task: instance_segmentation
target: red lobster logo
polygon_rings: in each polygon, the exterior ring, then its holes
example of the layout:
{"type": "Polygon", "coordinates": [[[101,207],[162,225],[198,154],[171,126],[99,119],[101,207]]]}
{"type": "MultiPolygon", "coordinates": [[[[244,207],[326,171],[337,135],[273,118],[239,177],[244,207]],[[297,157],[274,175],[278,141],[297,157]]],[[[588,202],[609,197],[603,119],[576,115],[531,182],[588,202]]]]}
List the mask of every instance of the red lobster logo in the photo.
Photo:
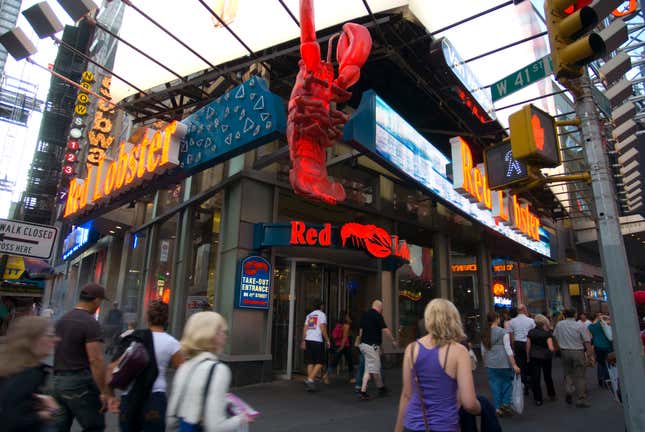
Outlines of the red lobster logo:
{"type": "Polygon", "coordinates": [[[352,95],[346,90],[359,80],[360,69],[366,61],[371,50],[372,43],[369,31],[363,26],[353,23],[344,23],[342,33],[332,36],[329,41],[326,61],[321,59],[321,50],[316,38],[314,17],[313,0],[300,0],[300,19],[301,35],[299,71],[291,95],[288,106],[287,135],[292,166],[289,177],[293,189],[296,194],[315,200],[323,201],[332,205],[345,200],[346,195],[342,185],[329,179],[327,174],[325,149],[342,135],[342,126],[347,122],[348,116],[330,106],[331,102],[346,102],[352,95]],[[334,79],[334,69],[332,61],[333,40],[338,37],[336,57],[339,64],[338,77],[334,79]]]}
{"type": "Polygon", "coordinates": [[[254,275],[261,271],[268,272],[270,267],[264,262],[255,260],[251,260],[244,263],[244,273],[248,275],[254,275]]]}
{"type": "Polygon", "coordinates": [[[341,238],[342,244],[344,247],[349,239],[351,246],[364,249],[373,256],[377,258],[388,258],[392,253],[392,239],[388,232],[383,229],[371,224],[369,225],[364,225],[356,223],[347,223],[341,229],[341,238]]]}

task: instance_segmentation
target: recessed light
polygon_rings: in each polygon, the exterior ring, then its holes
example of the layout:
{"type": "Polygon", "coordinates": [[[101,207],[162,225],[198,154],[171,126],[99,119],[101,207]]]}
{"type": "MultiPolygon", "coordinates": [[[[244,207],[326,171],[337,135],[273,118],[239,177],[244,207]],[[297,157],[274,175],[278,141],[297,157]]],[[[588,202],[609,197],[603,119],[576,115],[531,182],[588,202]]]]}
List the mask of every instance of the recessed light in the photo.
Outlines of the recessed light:
{"type": "Polygon", "coordinates": [[[122,229],[122,226],[118,225],[117,224],[116,229],[122,229]]]}
{"type": "Polygon", "coordinates": [[[111,234],[115,234],[115,231],[114,230],[110,230],[109,233],[111,234]]]}

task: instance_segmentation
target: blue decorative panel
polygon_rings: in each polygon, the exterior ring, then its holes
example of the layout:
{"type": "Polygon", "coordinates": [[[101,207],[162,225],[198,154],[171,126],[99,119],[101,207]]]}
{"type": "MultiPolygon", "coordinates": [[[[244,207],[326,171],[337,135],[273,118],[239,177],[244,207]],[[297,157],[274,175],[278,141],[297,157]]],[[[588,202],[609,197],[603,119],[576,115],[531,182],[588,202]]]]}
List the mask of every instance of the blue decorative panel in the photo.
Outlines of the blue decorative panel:
{"type": "Polygon", "coordinates": [[[268,142],[285,133],[286,127],[286,109],[281,98],[269,91],[268,84],[260,77],[253,77],[189,116],[181,122],[187,126],[188,131],[182,143],[180,154],[180,168],[189,174],[203,170],[268,142]]]}

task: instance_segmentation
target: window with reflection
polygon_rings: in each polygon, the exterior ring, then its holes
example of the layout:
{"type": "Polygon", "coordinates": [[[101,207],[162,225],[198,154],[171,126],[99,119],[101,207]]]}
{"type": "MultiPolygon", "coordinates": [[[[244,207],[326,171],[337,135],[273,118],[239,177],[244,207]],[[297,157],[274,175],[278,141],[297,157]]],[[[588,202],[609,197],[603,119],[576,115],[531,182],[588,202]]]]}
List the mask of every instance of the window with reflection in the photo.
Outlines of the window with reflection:
{"type": "Polygon", "coordinates": [[[188,291],[188,304],[199,304],[204,309],[212,308],[215,292],[215,285],[217,266],[217,255],[219,247],[221,218],[222,194],[221,192],[193,207],[191,226],[192,235],[191,248],[191,263],[187,277],[188,291]]]}
{"type": "Polygon", "coordinates": [[[399,319],[399,335],[401,346],[405,346],[422,335],[424,310],[428,302],[432,299],[433,270],[433,252],[431,248],[426,248],[415,245],[409,245],[410,253],[410,263],[403,266],[397,271],[398,287],[399,319]]]}
{"type": "MultiPolygon", "coordinates": [[[[141,300],[143,298],[144,276],[144,269],[146,258],[146,246],[148,235],[148,229],[132,234],[130,248],[125,278],[122,309],[124,313],[124,320],[128,323],[137,321],[138,312],[141,300]]],[[[143,323],[136,323],[140,325],[143,323]]]]}

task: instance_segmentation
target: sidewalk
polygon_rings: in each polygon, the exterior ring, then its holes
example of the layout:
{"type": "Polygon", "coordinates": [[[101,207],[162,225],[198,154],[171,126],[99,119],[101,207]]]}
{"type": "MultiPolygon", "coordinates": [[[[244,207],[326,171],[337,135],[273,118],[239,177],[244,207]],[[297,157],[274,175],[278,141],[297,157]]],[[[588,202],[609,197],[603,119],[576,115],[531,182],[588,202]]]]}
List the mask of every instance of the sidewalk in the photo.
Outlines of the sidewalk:
{"type": "MultiPolygon", "coordinates": [[[[388,396],[367,401],[360,401],[350,385],[339,379],[328,386],[322,385],[317,393],[306,393],[301,381],[282,381],[239,388],[232,390],[262,413],[250,430],[256,432],[288,432],[305,431],[309,432],[328,431],[339,432],[378,431],[392,431],[396,420],[401,384],[400,368],[386,371],[386,382],[392,393],[388,396]]],[[[581,409],[566,405],[563,393],[563,376],[560,362],[557,358],[554,362],[554,378],[559,399],[555,402],[547,402],[541,407],[535,406],[529,397],[525,397],[525,410],[522,415],[502,420],[503,431],[510,432],[546,431],[551,432],[623,432],[624,428],[622,409],[613,400],[608,392],[595,386],[595,369],[587,369],[587,375],[592,408],[581,409]]],[[[490,398],[485,371],[481,366],[475,373],[476,391],[490,398]]],[[[109,415],[107,432],[118,431],[115,415],[109,415]]]]}

